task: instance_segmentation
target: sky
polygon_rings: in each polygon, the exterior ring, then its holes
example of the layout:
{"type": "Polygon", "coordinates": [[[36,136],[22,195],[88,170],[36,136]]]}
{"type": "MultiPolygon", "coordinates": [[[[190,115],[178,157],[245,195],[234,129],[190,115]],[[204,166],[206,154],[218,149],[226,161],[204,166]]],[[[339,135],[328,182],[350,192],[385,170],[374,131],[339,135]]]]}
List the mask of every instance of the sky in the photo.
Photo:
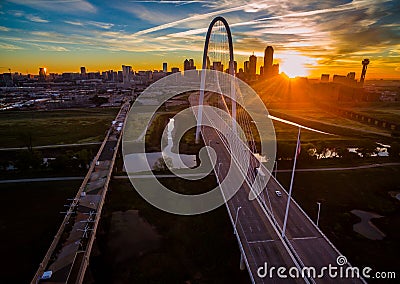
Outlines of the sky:
{"type": "Polygon", "coordinates": [[[134,70],[161,70],[163,62],[168,62],[169,69],[175,66],[182,69],[185,58],[193,58],[199,69],[206,32],[210,21],[217,16],[224,16],[231,27],[235,58],[240,69],[253,52],[258,58],[258,67],[263,64],[264,49],[269,45],[275,47],[274,62],[281,64],[279,69],[291,77],[297,76],[320,77],[321,73],[345,75],[349,72],[356,72],[356,79],[360,76],[363,58],[369,58],[371,62],[368,68],[367,79],[400,79],[400,0],[274,0],[262,1],[232,0],[210,1],[206,0],[180,1],[149,1],[110,0],[106,1],[82,0],[0,0],[0,74],[8,71],[37,74],[39,67],[46,67],[49,72],[79,72],[80,66],[86,66],[88,71],[121,70],[121,64],[131,65],[134,70]]]}

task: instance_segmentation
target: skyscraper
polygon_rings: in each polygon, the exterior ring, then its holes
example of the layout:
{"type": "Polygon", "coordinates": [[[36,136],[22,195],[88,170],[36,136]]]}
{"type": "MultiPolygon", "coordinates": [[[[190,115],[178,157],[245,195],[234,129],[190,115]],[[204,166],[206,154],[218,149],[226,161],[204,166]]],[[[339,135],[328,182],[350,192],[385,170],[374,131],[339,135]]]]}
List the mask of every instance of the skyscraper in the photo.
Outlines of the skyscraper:
{"type": "Polygon", "coordinates": [[[279,75],[279,64],[273,64],[272,66],[271,77],[279,75]]]}
{"type": "Polygon", "coordinates": [[[254,54],[249,57],[249,73],[250,77],[254,78],[256,74],[257,57],[254,54]]]}
{"type": "Polygon", "coordinates": [[[194,60],[193,59],[189,59],[189,64],[193,71],[194,70],[196,69],[196,66],[194,64],[194,60]]]}
{"type": "Polygon", "coordinates": [[[81,68],[80,66],[80,70],[81,74],[80,73],[81,79],[87,79],[87,76],[86,69],[83,65],[81,68]]]}
{"type": "Polygon", "coordinates": [[[133,67],[129,66],[122,65],[123,84],[128,84],[130,81],[131,80],[132,68],[133,67]]]}
{"type": "Polygon", "coordinates": [[[272,75],[273,56],[274,50],[272,46],[268,46],[265,50],[264,57],[264,76],[267,77],[271,77],[272,75]]]}
{"type": "Polygon", "coordinates": [[[194,64],[194,60],[192,59],[186,59],[184,62],[184,71],[189,70],[195,70],[196,68],[196,66],[194,64]]]}
{"type": "Polygon", "coordinates": [[[248,75],[249,73],[249,61],[245,61],[244,64],[244,71],[245,75],[248,75]]]}
{"type": "Polygon", "coordinates": [[[46,71],[47,72],[46,68],[42,67],[40,67],[39,70],[39,80],[41,81],[45,81],[47,73],[46,75],[46,71]]]}
{"type": "Polygon", "coordinates": [[[165,61],[163,64],[163,72],[167,73],[168,72],[167,69],[167,64],[165,61]]]}
{"type": "Polygon", "coordinates": [[[218,71],[223,72],[224,68],[224,65],[219,61],[215,61],[214,63],[213,61],[212,69],[218,71]]]}

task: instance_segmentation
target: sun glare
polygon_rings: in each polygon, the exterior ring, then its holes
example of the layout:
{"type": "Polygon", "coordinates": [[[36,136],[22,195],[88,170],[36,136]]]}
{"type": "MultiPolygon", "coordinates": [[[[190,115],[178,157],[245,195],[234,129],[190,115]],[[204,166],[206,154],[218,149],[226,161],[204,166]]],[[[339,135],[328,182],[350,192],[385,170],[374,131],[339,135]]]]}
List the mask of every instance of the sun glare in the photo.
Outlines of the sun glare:
{"type": "Polygon", "coordinates": [[[308,75],[308,71],[305,64],[309,63],[309,58],[298,54],[286,54],[281,57],[280,69],[282,73],[283,71],[288,77],[293,78],[299,76],[306,76],[308,75]]]}

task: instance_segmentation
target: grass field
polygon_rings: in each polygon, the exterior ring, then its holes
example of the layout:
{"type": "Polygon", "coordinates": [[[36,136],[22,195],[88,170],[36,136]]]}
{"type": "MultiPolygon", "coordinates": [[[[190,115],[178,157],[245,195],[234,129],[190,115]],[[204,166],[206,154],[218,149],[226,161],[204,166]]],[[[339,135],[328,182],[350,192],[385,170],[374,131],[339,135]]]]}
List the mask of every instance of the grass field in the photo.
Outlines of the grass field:
{"type": "Polygon", "coordinates": [[[348,103],[340,105],[342,107],[353,111],[359,113],[374,117],[374,118],[381,119],[400,124],[400,102],[358,102],[356,103],[348,103]]]}
{"type": "MultiPolygon", "coordinates": [[[[296,173],[293,192],[296,200],[313,220],[316,220],[317,212],[317,201],[322,202],[320,220],[320,226],[322,230],[341,252],[350,260],[353,265],[362,266],[369,266],[375,270],[389,271],[398,269],[399,265],[398,254],[400,250],[400,232],[398,228],[400,224],[400,202],[389,195],[389,191],[400,191],[398,179],[400,172],[400,166],[372,169],[368,169],[348,171],[296,173]],[[375,212],[385,217],[371,221],[388,236],[380,241],[370,240],[354,232],[352,226],[360,220],[349,211],[356,209],[375,212]]],[[[291,178],[289,173],[279,173],[278,178],[287,189],[291,178]]]]}
{"type": "Polygon", "coordinates": [[[67,198],[74,197],[82,181],[60,181],[58,182],[42,182],[7,184],[0,184],[0,188],[2,205],[0,208],[0,233],[1,237],[0,248],[0,253],[3,258],[2,262],[1,283],[29,283],[34,275],[62,221],[63,215],[58,212],[65,210],[64,204],[68,204],[67,198]]]}
{"type": "Polygon", "coordinates": [[[91,108],[89,109],[75,109],[47,111],[22,111],[0,112],[0,137],[3,137],[0,141],[0,147],[24,147],[30,144],[30,139],[33,146],[74,143],[95,142],[100,141],[104,138],[105,133],[118,111],[118,108],[91,108]]]}
{"type": "Polygon", "coordinates": [[[271,112],[274,113],[289,115],[295,118],[299,118],[305,120],[315,123],[315,122],[326,125],[327,130],[331,126],[341,127],[345,129],[342,130],[358,131],[361,132],[363,131],[377,134],[390,135],[390,130],[385,130],[359,122],[342,117],[336,115],[331,113],[325,112],[319,109],[311,108],[306,109],[272,109],[271,112]]]}

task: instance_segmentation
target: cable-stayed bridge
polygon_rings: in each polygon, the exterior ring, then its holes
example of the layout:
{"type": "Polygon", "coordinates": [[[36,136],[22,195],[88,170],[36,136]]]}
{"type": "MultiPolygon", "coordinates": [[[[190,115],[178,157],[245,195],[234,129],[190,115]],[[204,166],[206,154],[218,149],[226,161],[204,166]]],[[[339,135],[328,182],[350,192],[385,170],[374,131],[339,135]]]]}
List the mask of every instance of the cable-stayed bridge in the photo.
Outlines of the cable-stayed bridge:
{"type": "MultiPolygon", "coordinates": [[[[285,283],[289,282],[298,283],[364,283],[363,279],[352,276],[354,269],[329,240],[281,185],[271,174],[271,169],[260,162],[252,128],[253,121],[246,111],[247,96],[237,89],[237,81],[225,75],[203,71],[211,66],[211,57],[219,64],[212,64],[214,68],[225,64],[229,68],[224,72],[235,75],[232,38],[228,24],[224,18],[218,17],[211,22],[206,38],[204,49],[200,91],[192,94],[189,98],[190,104],[198,107],[195,113],[197,121],[196,140],[202,139],[205,145],[213,148],[217,155],[214,170],[223,195],[230,192],[229,187],[240,181],[233,178],[231,183],[222,183],[227,178],[242,176],[244,180],[236,194],[232,198],[226,197],[226,206],[241,253],[240,268],[247,267],[252,283],[285,283]],[[217,84],[217,92],[207,91],[207,84],[217,84]],[[289,276],[289,271],[303,271],[294,278],[289,276]],[[205,111],[206,106],[212,106],[214,109],[205,111]],[[224,111],[225,114],[221,120],[221,112],[214,108],[224,111]],[[279,268],[283,274],[276,273],[279,268]],[[204,123],[213,127],[202,126],[204,123]],[[327,272],[330,267],[334,271],[327,272]]],[[[274,158],[275,153],[268,153],[274,158]]]]}

